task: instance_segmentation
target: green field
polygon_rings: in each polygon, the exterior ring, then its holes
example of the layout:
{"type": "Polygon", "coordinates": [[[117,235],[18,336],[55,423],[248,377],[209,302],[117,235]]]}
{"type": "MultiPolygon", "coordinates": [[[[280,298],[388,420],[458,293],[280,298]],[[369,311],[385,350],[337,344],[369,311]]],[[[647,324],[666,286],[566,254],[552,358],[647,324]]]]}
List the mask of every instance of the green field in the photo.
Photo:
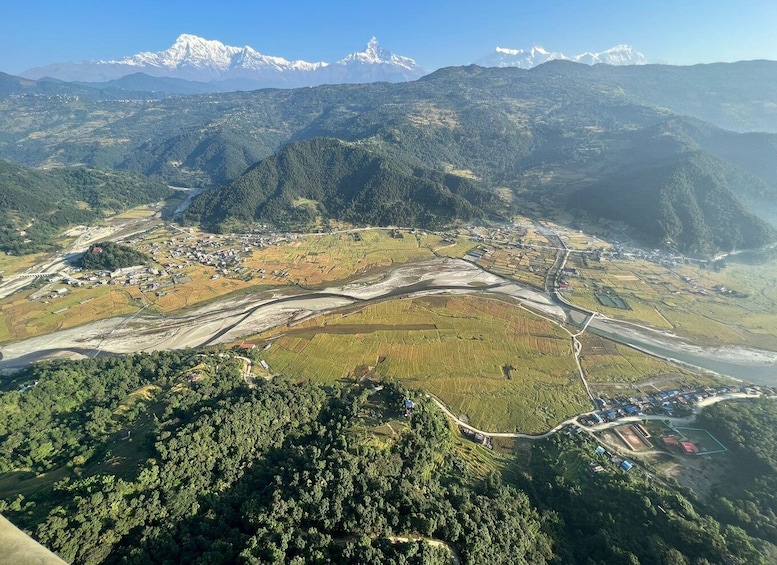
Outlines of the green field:
{"type": "Polygon", "coordinates": [[[660,379],[668,377],[687,378],[694,377],[692,373],[677,366],[642,353],[630,347],[613,342],[588,332],[578,338],[582,346],[580,361],[590,385],[609,384],[625,384],[630,385],[650,379],[660,379]]]}
{"type": "Polygon", "coordinates": [[[290,328],[281,328],[263,335],[259,339],[272,339],[273,346],[262,354],[274,372],[326,382],[356,379],[365,374],[401,379],[406,386],[423,389],[439,397],[456,413],[466,415],[474,426],[490,431],[542,432],[573,415],[591,408],[577,373],[568,335],[555,325],[502,301],[471,296],[442,296],[384,302],[347,315],[335,314],[320,317],[290,328]]]}
{"type": "Polygon", "coordinates": [[[574,292],[568,297],[574,304],[618,318],[643,322],[658,328],[671,331],[700,345],[738,344],[777,351],[777,261],[756,265],[731,264],[720,271],[694,264],[683,264],[670,268],[642,260],[617,260],[598,263],[573,255],[568,266],[579,268],[580,276],[569,280],[574,292]],[[629,310],[603,305],[597,298],[603,289],[610,289],[628,304],[629,310]],[[721,293],[720,286],[737,291],[735,295],[721,293]]]}

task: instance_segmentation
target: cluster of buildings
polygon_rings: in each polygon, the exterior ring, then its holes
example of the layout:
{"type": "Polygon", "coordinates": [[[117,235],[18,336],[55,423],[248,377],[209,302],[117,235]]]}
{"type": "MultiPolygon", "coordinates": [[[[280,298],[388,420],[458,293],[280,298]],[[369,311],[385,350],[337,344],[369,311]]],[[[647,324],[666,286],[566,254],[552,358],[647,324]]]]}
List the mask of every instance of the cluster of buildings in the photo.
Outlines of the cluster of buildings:
{"type": "MultiPolygon", "coordinates": [[[[75,269],[65,276],[58,276],[50,278],[47,282],[67,284],[73,286],[93,288],[102,285],[125,285],[138,286],[143,291],[156,291],[165,287],[188,282],[192,279],[175,271],[184,267],[171,264],[164,269],[158,269],[142,265],[124,268],[113,271],[95,271],[79,277],[80,269],[75,269]]],[[[67,294],[67,289],[63,287],[51,293],[43,292],[42,295],[61,296],[67,294]]],[[[30,295],[30,299],[41,299],[41,292],[30,295]]]]}
{"type": "Polygon", "coordinates": [[[650,415],[681,416],[690,414],[693,405],[709,397],[736,391],[733,387],[726,386],[714,387],[686,387],[680,390],[657,391],[652,394],[647,394],[637,397],[620,397],[612,399],[602,396],[596,399],[598,409],[590,415],[582,416],[577,420],[583,425],[592,426],[615,421],[620,418],[632,416],[650,415]]]}
{"type": "MultiPolygon", "coordinates": [[[[612,464],[627,472],[631,470],[634,466],[632,462],[619,456],[620,455],[609,453],[603,446],[599,445],[594,450],[594,455],[603,458],[609,459],[612,464]]],[[[589,470],[593,473],[603,472],[604,468],[600,463],[594,463],[589,466],[589,470]]]]}
{"type": "Polygon", "coordinates": [[[226,245],[213,236],[200,240],[193,237],[185,237],[181,239],[174,238],[161,244],[154,242],[147,246],[147,250],[155,260],[160,261],[162,253],[169,259],[183,260],[185,266],[196,264],[212,266],[223,269],[239,267],[244,260],[242,253],[250,251],[250,247],[244,246],[240,249],[226,245]]]}

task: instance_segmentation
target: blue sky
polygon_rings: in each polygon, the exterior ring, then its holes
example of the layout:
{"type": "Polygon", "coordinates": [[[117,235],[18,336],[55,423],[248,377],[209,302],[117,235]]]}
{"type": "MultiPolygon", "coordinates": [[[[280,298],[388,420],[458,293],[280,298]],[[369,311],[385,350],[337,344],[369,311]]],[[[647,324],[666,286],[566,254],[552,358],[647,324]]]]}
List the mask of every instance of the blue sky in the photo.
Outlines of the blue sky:
{"type": "Polygon", "coordinates": [[[443,66],[470,63],[491,52],[496,46],[524,48],[537,44],[570,56],[586,51],[601,51],[620,43],[630,44],[653,62],[683,64],[750,59],[777,59],[777,0],[647,0],[640,2],[632,0],[513,0],[509,1],[367,0],[361,2],[338,0],[289,0],[282,2],[221,0],[217,1],[79,0],[13,0],[5,3],[0,20],[0,71],[12,73],[53,62],[119,58],[141,51],[158,51],[169,47],[180,33],[190,33],[236,46],[249,45],[265,54],[294,59],[333,61],[362,48],[373,34],[392,52],[415,58],[422,67],[430,70],[443,66]]]}

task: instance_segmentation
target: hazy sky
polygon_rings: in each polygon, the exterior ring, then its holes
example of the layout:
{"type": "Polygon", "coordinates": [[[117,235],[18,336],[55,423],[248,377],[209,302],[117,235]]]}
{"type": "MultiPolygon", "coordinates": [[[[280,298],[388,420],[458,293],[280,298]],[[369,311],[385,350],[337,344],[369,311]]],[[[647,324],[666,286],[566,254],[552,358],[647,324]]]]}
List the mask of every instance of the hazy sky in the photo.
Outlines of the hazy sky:
{"type": "Polygon", "coordinates": [[[625,42],[644,54],[650,62],[679,64],[777,58],[777,0],[532,0],[477,1],[403,0],[288,0],[284,2],[220,0],[152,0],[11,0],[4,3],[0,25],[0,72],[16,73],[46,63],[95,59],[115,59],[142,51],[158,51],[169,47],[180,33],[189,33],[239,46],[250,45],[261,53],[293,59],[333,61],[362,48],[373,34],[389,51],[412,57],[425,69],[471,63],[498,47],[526,48],[536,44],[571,56],[586,51],[600,51],[625,42]]]}

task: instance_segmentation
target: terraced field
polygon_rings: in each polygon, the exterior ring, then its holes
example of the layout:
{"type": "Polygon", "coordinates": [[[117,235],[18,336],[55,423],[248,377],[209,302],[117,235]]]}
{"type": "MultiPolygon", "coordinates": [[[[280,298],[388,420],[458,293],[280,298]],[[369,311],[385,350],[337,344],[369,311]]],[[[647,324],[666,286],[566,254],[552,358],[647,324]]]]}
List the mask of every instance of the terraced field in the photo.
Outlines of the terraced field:
{"type": "Polygon", "coordinates": [[[326,382],[355,379],[368,375],[400,379],[408,386],[423,389],[441,398],[456,413],[466,415],[474,426],[491,431],[543,432],[574,414],[590,408],[577,372],[568,335],[552,323],[500,300],[474,296],[437,296],[384,302],[346,315],[334,314],[318,317],[290,328],[279,328],[258,337],[273,343],[262,355],[274,372],[326,382]]]}

